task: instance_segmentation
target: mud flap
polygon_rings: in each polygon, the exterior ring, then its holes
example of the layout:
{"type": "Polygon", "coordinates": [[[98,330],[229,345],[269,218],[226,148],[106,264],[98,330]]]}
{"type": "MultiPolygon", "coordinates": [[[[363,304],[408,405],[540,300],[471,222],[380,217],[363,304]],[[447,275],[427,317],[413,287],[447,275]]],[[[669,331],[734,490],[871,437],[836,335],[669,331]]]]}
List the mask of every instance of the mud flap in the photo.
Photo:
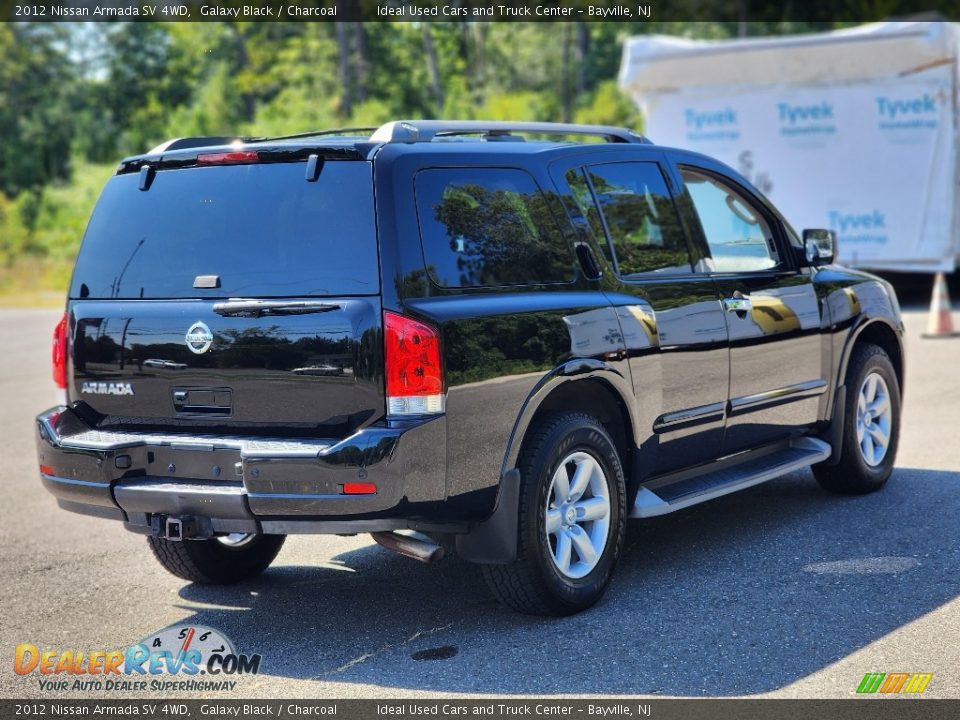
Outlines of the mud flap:
{"type": "Polygon", "coordinates": [[[470,562],[485,564],[510,564],[517,558],[517,544],[520,480],[520,471],[515,468],[502,475],[496,508],[489,518],[477,524],[470,533],[456,536],[456,552],[462,558],[470,562]]]}

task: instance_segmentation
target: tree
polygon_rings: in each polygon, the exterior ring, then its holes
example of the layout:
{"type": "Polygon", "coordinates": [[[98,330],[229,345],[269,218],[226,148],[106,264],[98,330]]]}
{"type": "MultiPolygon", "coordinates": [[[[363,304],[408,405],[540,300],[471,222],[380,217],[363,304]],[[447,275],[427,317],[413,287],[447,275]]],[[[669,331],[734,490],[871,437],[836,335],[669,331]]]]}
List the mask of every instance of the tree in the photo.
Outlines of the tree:
{"type": "Polygon", "coordinates": [[[340,104],[338,109],[341,115],[348,116],[352,113],[353,102],[352,82],[350,68],[350,43],[346,22],[336,22],[336,27],[339,58],[339,76],[342,89],[340,104]]]}
{"type": "Polygon", "coordinates": [[[55,25],[0,23],[0,191],[13,196],[24,190],[38,191],[45,183],[68,177],[70,164],[70,142],[72,137],[71,90],[76,75],[62,48],[65,32],[55,25]]]}

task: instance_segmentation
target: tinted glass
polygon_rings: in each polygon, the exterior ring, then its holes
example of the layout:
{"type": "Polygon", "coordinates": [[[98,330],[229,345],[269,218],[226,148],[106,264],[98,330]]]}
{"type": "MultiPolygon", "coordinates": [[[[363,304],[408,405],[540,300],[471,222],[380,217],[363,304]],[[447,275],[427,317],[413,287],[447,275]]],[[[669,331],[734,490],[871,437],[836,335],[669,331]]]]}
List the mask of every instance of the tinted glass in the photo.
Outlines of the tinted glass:
{"type": "Polygon", "coordinates": [[[497,286],[566,282],[573,280],[573,255],[561,235],[555,218],[533,179],[525,172],[512,169],[473,168],[469,169],[431,169],[420,172],[416,178],[416,195],[425,263],[432,281],[443,287],[497,286]]]}
{"type": "Polygon", "coordinates": [[[775,246],[769,226],[758,211],[737,191],[713,177],[687,169],[681,169],[683,178],[701,223],[712,257],[706,261],[707,269],[719,272],[738,272],[764,270],[777,266],[779,262],[774,253],[775,246]]]}
{"type": "Polygon", "coordinates": [[[326,162],[317,182],[306,182],[304,163],[283,163],[207,167],[158,171],[149,191],[140,191],[138,174],[115,176],[108,183],[90,220],[76,265],[70,296],[98,298],[265,297],[378,293],[379,274],[370,164],[363,162],[326,162]],[[192,287],[197,275],[218,275],[220,289],[199,290],[192,287]]]}
{"type": "Polygon", "coordinates": [[[587,220],[595,236],[599,239],[601,248],[607,260],[613,265],[614,260],[610,250],[609,243],[604,241],[605,233],[599,213],[583,169],[571,169],[565,174],[565,178],[571,191],[574,206],[572,210],[575,216],[579,215],[587,220]]]}
{"type": "Polygon", "coordinates": [[[653,272],[691,272],[688,250],[677,212],[660,169],[655,163],[634,162],[605,164],[587,167],[587,172],[612,244],[619,273],[624,276],[653,272]]]}

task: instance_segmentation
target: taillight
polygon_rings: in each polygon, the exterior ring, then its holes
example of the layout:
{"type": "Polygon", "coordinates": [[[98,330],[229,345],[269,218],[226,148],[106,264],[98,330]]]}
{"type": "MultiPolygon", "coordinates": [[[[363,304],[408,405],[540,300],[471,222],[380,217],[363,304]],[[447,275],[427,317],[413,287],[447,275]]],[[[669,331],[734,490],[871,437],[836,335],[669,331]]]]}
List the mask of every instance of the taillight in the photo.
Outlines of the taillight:
{"type": "Polygon", "coordinates": [[[65,312],[61,319],[55,328],[53,336],[52,356],[53,378],[57,386],[61,389],[66,389],[67,385],[67,338],[68,316],[65,312]]]}
{"type": "Polygon", "coordinates": [[[233,164],[244,163],[255,163],[259,161],[259,154],[255,151],[232,151],[228,152],[199,154],[197,158],[197,165],[203,165],[233,164]]]}
{"type": "Polygon", "coordinates": [[[393,312],[385,312],[385,366],[388,415],[395,416],[431,414],[444,412],[443,380],[438,333],[428,325],[393,312]]]}

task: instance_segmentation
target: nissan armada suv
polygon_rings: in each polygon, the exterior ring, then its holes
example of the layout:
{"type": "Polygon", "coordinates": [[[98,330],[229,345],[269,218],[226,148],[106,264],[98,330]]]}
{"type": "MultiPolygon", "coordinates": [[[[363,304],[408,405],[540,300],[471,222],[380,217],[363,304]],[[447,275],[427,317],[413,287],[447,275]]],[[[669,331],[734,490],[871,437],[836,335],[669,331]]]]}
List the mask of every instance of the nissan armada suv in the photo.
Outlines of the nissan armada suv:
{"type": "Polygon", "coordinates": [[[366,534],[398,553],[429,562],[448,549],[479,565],[494,596],[522,612],[563,616],[587,608],[602,596],[623,546],[626,520],[666,514],[809,466],[823,488],[847,494],[879,490],[891,475],[898,439],[903,368],[902,322],[891,285],[873,276],[834,265],[835,239],[829,230],[794,231],[777,209],[731,168],[698,154],[656,146],[629,129],[536,123],[406,121],[389,123],[372,133],[322,132],[283,138],[195,138],[175,140],[122,162],[102,193],[84,236],[53,348],[54,376],[65,402],[37,417],[37,440],[41,480],[65,510],[120,521],[146,538],[158,561],[176,576],[199,583],[241,582],[266,570],[289,533],[366,534]]]}

